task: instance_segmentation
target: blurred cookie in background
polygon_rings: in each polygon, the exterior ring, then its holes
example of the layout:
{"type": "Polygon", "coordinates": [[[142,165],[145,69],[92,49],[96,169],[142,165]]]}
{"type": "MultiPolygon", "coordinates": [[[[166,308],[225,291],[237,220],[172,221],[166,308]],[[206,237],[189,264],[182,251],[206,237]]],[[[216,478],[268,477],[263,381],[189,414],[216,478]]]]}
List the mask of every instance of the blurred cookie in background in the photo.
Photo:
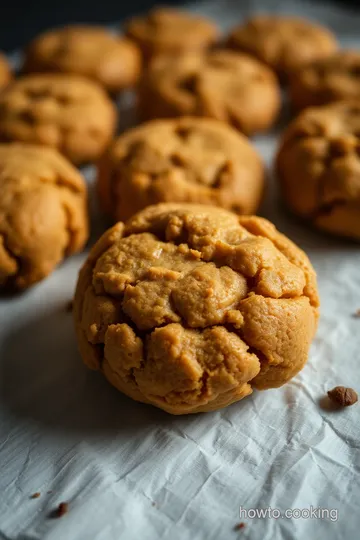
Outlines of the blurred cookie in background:
{"type": "Polygon", "coordinates": [[[335,35],[328,29],[309,20],[296,17],[273,15],[256,15],[232,29],[227,41],[229,47],[238,50],[252,54],[276,71],[281,80],[287,80],[292,71],[307,62],[321,58],[325,58],[334,52],[338,47],[335,35]]]}
{"type": "Polygon", "coordinates": [[[77,25],[72,25],[48,31],[35,38],[28,46],[25,53],[24,72],[55,72],[68,73],[86,76],[101,84],[109,93],[116,93],[124,89],[136,85],[141,69],[141,55],[136,45],[129,40],[112,34],[108,29],[99,26],[77,25]]]}
{"type": "Polygon", "coordinates": [[[175,60],[170,57],[159,57],[151,63],[139,86],[139,104],[140,116],[144,119],[190,115],[217,119],[229,124],[248,135],[267,130],[273,125],[277,118],[281,102],[279,85],[276,77],[272,70],[251,56],[227,50],[219,50],[206,53],[191,53],[180,56],[175,60]]]}
{"type": "Polygon", "coordinates": [[[80,173],[62,156],[55,150],[34,145],[18,144],[0,144],[0,288],[13,289],[24,289],[46,277],[67,256],[82,249],[88,237],[88,225],[86,185],[80,173]]]}
{"type": "Polygon", "coordinates": [[[182,118],[169,120],[155,120],[126,132],[118,138],[100,162],[98,174],[98,192],[102,207],[115,221],[127,219],[150,204],[161,202],[189,202],[220,206],[244,214],[256,213],[264,193],[265,173],[263,162],[255,149],[246,138],[229,126],[215,120],[196,118],[182,118]]]}
{"type": "Polygon", "coordinates": [[[65,74],[40,74],[23,76],[12,83],[0,96],[0,142],[23,142],[41,144],[52,147],[57,149],[74,163],[78,165],[98,159],[110,142],[116,127],[116,119],[117,115],[115,107],[104,90],[97,84],[80,76],[65,74]]]}
{"type": "Polygon", "coordinates": [[[198,51],[206,49],[217,41],[219,37],[219,31],[216,23],[206,17],[170,8],[155,8],[146,15],[137,17],[130,19],[125,28],[126,34],[139,46],[146,60],[150,60],[152,57],[165,54],[173,55],[193,51],[198,51]]]}
{"type": "Polygon", "coordinates": [[[277,158],[277,171],[285,202],[294,213],[308,221],[316,227],[333,234],[360,240],[360,102],[340,102],[321,107],[305,109],[290,125],[284,133],[277,158]]]}
{"type": "Polygon", "coordinates": [[[0,91],[6,87],[10,82],[12,78],[12,71],[8,62],[4,54],[0,52],[0,91]]]}
{"type": "Polygon", "coordinates": [[[307,107],[321,105],[336,101],[350,99],[360,99],[360,51],[352,50],[343,50],[337,52],[329,57],[324,59],[315,61],[310,63],[293,73],[290,79],[289,94],[290,92],[290,100],[294,108],[300,110],[307,107]]]}

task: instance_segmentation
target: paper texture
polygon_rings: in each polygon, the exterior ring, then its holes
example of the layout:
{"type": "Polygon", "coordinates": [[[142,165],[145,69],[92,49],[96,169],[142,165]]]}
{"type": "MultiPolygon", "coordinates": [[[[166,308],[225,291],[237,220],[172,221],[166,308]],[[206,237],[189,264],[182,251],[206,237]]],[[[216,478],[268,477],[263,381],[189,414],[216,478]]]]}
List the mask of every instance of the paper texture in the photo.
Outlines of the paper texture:
{"type": "MultiPolygon", "coordinates": [[[[307,252],[317,270],[322,303],[320,325],[307,366],[296,378],[281,389],[254,394],[222,411],[183,417],[173,417],[152,407],[133,402],[116,391],[99,374],[90,372],[81,363],[76,347],[71,314],[66,313],[65,305],[72,297],[78,270],[86,255],[82,254],[68,260],[46,280],[23,295],[0,299],[0,540],[152,540],[160,538],[175,540],[225,540],[235,538],[263,540],[302,539],[359,539],[360,462],[359,405],[337,413],[320,409],[319,401],[333,385],[344,384],[360,390],[360,320],[351,316],[360,306],[360,246],[341,240],[333,240],[306,228],[286,214],[278,200],[275,186],[269,178],[271,186],[263,213],[307,252]],[[339,519],[250,519],[239,516],[239,506],[245,509],[276,508],[280,510],[320,508],[335,509],[339,519]],[[62,501],[69,502],[69,513],[61,519],[51,519],[48,514],[62,501]],[[243,521],[247,526],[235,532],[234,527],[243,521]],[[39,499],[29,499],[34,491],[42,493],[39,499]]],[[[360,14],[345,12],[334,5],[314,6],[283,1],[267,3],[268,11],[276,10],[307,15],[329,25],[337,32],[343,44],[359,45],[360,14]]],[[[262,7],[258,2],[230,2],[223,0],[195,8],[217,18],[225,28],[239,20],[249,11],[262,7]]],[[[256,138],[256,142],[270,169],[277,139],[274,134],[256,138]]],[[[105,225],[95,219],[93,236],[97,237],[105,225]]],[[[87,175],[91,185],[92,173],[90,169],[87,175]]]]}

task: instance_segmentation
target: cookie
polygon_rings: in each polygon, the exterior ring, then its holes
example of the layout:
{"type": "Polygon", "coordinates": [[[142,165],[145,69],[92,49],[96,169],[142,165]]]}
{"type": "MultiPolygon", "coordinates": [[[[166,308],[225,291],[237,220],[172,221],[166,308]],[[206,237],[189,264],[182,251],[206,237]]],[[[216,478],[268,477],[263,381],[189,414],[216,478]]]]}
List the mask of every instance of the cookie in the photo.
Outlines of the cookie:
{"type": "Polygon", "coordinates": [[[82,249],[88,235],[87,198],[85,182],[79,172],[62,156],[55,150],[38,145],[15,144],[0,144],[0,285],[2,289],[12,288],[23,289],[41,280],[51,273],[64,257],[82,249]]]}
{"type": "Polygon", "coordinates": [[[325,58],[333,53],[337,48],[337,42],[335,37],[329,29],[302,18],[265,15],[259,15],[251,18],[233,29],[227,41],[229,47],[237,50],[246,52],[253,55],[276,71],[282,80],[286,80],[292,71],[305,63],[316,59],[325,58]]]}
{"type": "Polygon", "coordinates": [[[276,120],[280,106],[280,93],[276,77],[270,69],[249,56],[231,51],[215,51],[207,54],[200,53],[184,55],[175,62],[170,58],[158,58],[152,62],[139,90],[139,101],[140,113],[144,119],[182,116],[186,115],[210,117],[227,122],[246,134],[251,134],[269,129],[276,120]]]}
{"type": "Polygon", "coordinates": [[[26,51],[24,67],[24,72],[56,72],[67,73],[85,76],[97,82],[110,92],[115,93],[132,86],[137,82],[141,68],[141,58],[139,50],[131,41],[111,34],[107,29],[95,26],[77,25],[72,25],[51,30],[39,36],[31,42],[26,51]]]}
{"type": "Polygon", "coordinates": [[[295,109],[300,110],[306,107],[324,105],[333,102],[343,100],[359,99],[360,95],[360,51],[343,50],[336,53],[328,58],[312,62],[293,73],[289,84],[290,101],[295,109]]]}
{"type": "Polygon", "coordinates": [[[312,223],[315,227],[333,234],[360,240],[360,103],[356,102],[340,102],[320,107],[307,109],[285,130],[277,159],[277,168],[284,198],[290,209],[296,214],[312,223]]]}
{"type": "Polygon", "coordinates": [[[74,163],[79,164],[98,159],[108,145],[113,135],[116,125],[116,109],[103,89],[95,83],[80,76],[60,74],[40,74],[25,76],[13,82],[0,96],[0,141],[5,142],[15,141],[40,144],[56,148],[74,163]]]}
{"type": "Polygon", "coordinates": [[[132,39],[138,45],[142,52],[145,59],[148,60],[155,56],[166,54],[175,55],[186,52],[204,50],[217,41],[219,34],[218,28],[214,22],[204,17],[169,8],[156,8],[148,13],[146,16],[135,17],[130,20],[126,26],[125,30],[128,37],[132,39]]]}
{"type": "Polygon", "coordinates": [[[261,159],[246,137],[237,132],[229,126],[215,120],[198,118],[181,118],[170,120],[155,120],[129,131],[118,138],[101,161],[99,166],[98,183],[98,193],[103,208],[115,221],[127,219],[135,213],[149,205],[161,202],[191,202],[221,206],[244,214],[255,213],[261,201],[264,188],[265,170],[261,159]]]}
{"type": "Polygon", "coordinates": [[[252,393],[253,387],[262,390],[281,386],[294,376],[306,363],[310,345],[316,329],[318,298],[315,272],[305,254],[264,219],[247,216],[240,217],[223,209],[201,205],[167,203],[148,207],[125,224],[120,222],[104,234],[94,247],[80,273],[75,295],[74,316],[79,348],[84,362],[89,368],[100,371],[117,389],[138,401],[152,404],[173,414],[204,412],[224,407],[252,393]]]}
{"type": "Polygon", "coordinates": [[[12,78],[12,74],[10,66],[5,56],[0,51],[0,91],[8,85],[12,78]]]}

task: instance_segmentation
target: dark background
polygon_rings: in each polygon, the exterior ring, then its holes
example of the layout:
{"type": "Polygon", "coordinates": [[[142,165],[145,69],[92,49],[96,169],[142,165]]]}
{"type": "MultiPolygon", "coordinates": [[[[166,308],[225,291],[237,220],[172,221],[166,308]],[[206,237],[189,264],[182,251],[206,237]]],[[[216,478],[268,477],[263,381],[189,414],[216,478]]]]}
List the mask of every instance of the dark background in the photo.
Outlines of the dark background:
{"type": "MultiPolygon", "coordinates": [[[[51,27],[69,23],[81,22],[96,23],[113,23],[135,14],[143,12],[156,4],[182,4],[181,0],[160,0],[156,1],[148,0],[1,0],[0,27],[0,49],[10,52],[15,49],[23,47],[32,38],[40,32],[51,27]]],[[[338,3],[348,4],[354,8],[360,8],[360,0],[338,0],[338,3]]],[[[237,0],[240,4],[243,0],[237,0]]],[[[318,2],[322,0],[312,0],[318,2]]]]}
{"type": "MultiPolygon", "coordinates": [[[[160,3],[150,0],[19,0],[0,0],[1,5],[0,24],[0,49],[8,52],[23,46],[38,33],[50,27],[68,23],[82,22],[97,23],[113,23],[137,13],[144,12],[152,6],[160,3]]],[[[181,4],[181,0],[166,0],[161,4],[181,4]]]]}

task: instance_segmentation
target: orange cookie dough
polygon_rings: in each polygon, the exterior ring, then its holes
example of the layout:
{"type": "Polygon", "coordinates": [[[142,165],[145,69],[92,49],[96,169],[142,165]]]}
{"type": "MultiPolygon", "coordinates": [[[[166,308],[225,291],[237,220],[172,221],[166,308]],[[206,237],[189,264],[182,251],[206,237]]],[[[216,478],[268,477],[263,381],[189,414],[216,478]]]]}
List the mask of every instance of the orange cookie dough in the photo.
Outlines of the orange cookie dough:
{"type": "Polygon", "coordinates": [[[138,401],[155,405],[173,414],[202,412],[224,407],[250,394],[254,387],[261,390],[281,386],[294,376],[306,363],[311,342],[315,333],[318,313],[318,299],[315,273],[306,255],[266,220],[255,217],[240,217],[223,209],[198,205],[168,203],[148,207],[125,224],[120,222],[102,236],[93,248],[80,273],[75,296],[74,315],[79,348],[84,362],[91,369],[100,370],[117,389],[138,401]]]}
{"type": "Polygon", "coordinates": [[[63,154],[75,164],[80,164],[98,159],[110,142],[116,127],[116,109],[103,89],[95,83],[85,78],[79,76],[66,74],[41,74],[25,76],[13,82],[0,96],[0,142],[23,142],[40,144],[58,149],[63,154]]]}
{"type": "Polygon", "coordinates": [[[173,58],[164,57],[153,60],[141,83],[139,91],[139,103],[140,113],[144,119],[184,116],[188,115],[214,118],[230,124],[246,134],[251,134],[269,129],[275,123],[280,107],[280,92],[276,76],[269,68],[248,55],[222,50],[205,54],[199,53],[181,56],[174,62],[173,58]]]}
{"type": "Polygon", "coordinates": [[[85,182],[79,172],[55,150],[34,145],[16,144],[0,144],[0,287],[23,289],[41,280],[53,271],[56,266],[66,256],[82,249],[88,235],[87,198],[85,182]]]}
{"type": "Polygon", "coordinates": [[[277,157],[277,170],[285,201],[293,212],[311,222],[314,226],[327,232],[360,240],[360,104],[356,102],[339,102],[326,106],[306,109],[285,131],[277,157]]]}
{"type": "Polygon", "coordinates": [[[0,91],[2,90],[8,85],[12,78],[12,74],[10,66],[5,56],[0,51],[0,91]]]}
{"type": "Polygon", "coordinates": [[[312,60],[325,58],[333,53],[337,48],[336,36],[328,29],[303,18],[265,15],[256,15],[233,29],[228,39],[228,44],[232,49],[243,51],[253,55],[276,71],[281,79],[287,79],[294,69],[312,60]]]}
{"type": "Polygon", "coordinates": [[[219,36],[219,31],[215,23],[205,17],[169,8],[155,8],[145,16],[135,17],[130,20],[126,27],[126,33],[140,48],[143,53],[145,59],[149,60],[152,57],[165,54],[175,55],[186,52],[193,51],[199,51],[207,48],[216,42],[219,36]]]}
{"type": "Polygon", "coordinates": [[[86,76],[97,82],[110,92],[115,93],[133,85],[137,82],[141,68],[141,56],[137,48],[131,41],[112,34],[105,28],[99,26],[71,25],[62,28],[50,30],[34,39],[27,48],[25,57],[24,72],[55,72],[68,73],[86,76]]]}
{"type": "Polygon", "coordinates": [[[255,213],[260,203],[264,189],[264,181],[265,173],[262,161],[255,149],[245,137],[229,126],[215,120],[196,118],[182,118],[171,120],[156,120],[131,130],[118,138],[100,163],[98,177],[98,192],[102,207],[115,221],[127,219],[146,206],[160,202],[192,202],[217,205],[245,214],[255,213]]]}
{"type": "Polygon", "coordinates": [[[323,105],[333,102],[343,100],[358,100],[360,96],[360,51],[342,50],[327,58],[311,62],[302,68],[294,72],[290,79],[289,93],[291,103],[295,109],[301,110],[307,107],[323,105]]]}

